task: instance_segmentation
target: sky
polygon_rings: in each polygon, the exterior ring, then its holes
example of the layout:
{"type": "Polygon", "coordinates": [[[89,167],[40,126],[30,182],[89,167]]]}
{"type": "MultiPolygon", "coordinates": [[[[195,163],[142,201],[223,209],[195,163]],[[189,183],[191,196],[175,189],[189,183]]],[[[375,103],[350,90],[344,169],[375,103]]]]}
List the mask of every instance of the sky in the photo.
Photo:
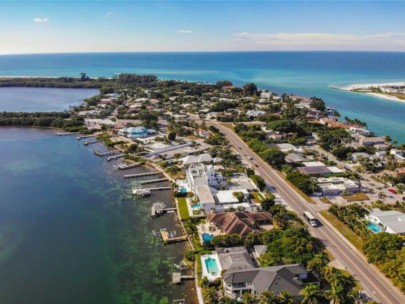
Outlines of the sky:
{"type": "Polygon", "coordinates": [[[367,0],[347,1],[342,0],[334,1],[327,0],[321,1],[234,0],[220,1],[167,0],[97,1],[93,0],[81,1],[55,0],[41,1],[23,0],[6,1],[0,0],[0,54],[84,52],[106,52],[237,51],[282,51],[331,50],[354,51],[405,51],[405,1],[371,1],[367,0]]]}

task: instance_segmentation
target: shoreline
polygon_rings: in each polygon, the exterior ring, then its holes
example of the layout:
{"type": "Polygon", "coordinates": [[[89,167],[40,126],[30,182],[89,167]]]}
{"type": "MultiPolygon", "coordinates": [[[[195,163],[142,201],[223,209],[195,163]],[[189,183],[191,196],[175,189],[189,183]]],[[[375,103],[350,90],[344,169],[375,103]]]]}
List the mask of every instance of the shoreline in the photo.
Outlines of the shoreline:
{"type": "Polygon", "coordinates": [[[403,82],[398,82],[376,83],[353,84],[352,84],[340,87],[332,86],[328,87],[335,90],[346,91],[346,92],[364,94],[375,97],[387,100],[405,103],[405,99],[402,99],[398,97],[385,93],[366,92],[358,91],[354,91],[357,90],[365,90],[371,88],[369,87],[390,86],[405,86],[405,81],[403,82]]]}

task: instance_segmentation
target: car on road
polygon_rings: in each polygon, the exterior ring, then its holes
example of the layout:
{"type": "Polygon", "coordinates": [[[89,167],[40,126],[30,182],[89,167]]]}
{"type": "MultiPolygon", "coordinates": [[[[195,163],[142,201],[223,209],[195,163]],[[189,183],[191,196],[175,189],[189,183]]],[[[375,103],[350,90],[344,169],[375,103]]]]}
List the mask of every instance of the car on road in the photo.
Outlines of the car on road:
{"type": "Polygon", "coordinates": [[[259,167],[259,165],[257,164],[253,164],[256,166],[254,167],[259,167]]]}
{"type": "Polygon", "coordinates": [[[248,158],[249,160],[253,160],[253,157],[249,156],[248,158]]]}

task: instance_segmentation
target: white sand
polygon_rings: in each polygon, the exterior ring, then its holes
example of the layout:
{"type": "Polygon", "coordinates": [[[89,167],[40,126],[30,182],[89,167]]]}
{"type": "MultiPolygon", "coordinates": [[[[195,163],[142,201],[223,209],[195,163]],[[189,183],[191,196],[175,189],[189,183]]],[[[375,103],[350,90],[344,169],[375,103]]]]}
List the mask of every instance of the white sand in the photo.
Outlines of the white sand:
{"type": "Polygon", "coordinates": [[[349,90],[349,91],[357,89],[366,89],[371,87],[388,86],[405,86],[405,82],[393,82],[389,83],[375,83],[357,84],[352,84],[344,87],[340,87],[339,89],[344,90],[349,90]]]}

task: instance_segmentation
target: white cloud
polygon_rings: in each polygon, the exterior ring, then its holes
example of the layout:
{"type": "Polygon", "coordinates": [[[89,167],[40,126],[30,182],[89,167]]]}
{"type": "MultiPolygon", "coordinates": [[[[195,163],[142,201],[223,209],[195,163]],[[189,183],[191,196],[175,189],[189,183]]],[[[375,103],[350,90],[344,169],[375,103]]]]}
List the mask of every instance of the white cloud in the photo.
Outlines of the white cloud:
{"type": "Polygon", "coordinates": [[[49,21],[49,19],[47,18],[42,18],[36,17],[38,18],[34,18],[33,21],[33,22],[38,23],[48,23],[49,21]]]}
{"type": "Polygon", "coordinates": [[[258,33],[240,32],[233,34],[233,40],[240,43],[248,43],[253,46],[270,49],[283,49],[287,50],[292,49],[296,50],[300,49],[305,50],[359,50],[373,49],[390,46],[396,48],[401,47],[405,42],[405,33],[399,32],[392,32],[363,35],[353,34],[314,33],[258,33]]]}
{"type": "Polygon", "coordinates": [[[107,16],[109,16],[113,15],[113,12],[109,11],[108,13],[107,11],[107,16]]]}
{"type": "Polygon", "coordinates": [[[177,33],[187,34],[191,34],[193,32],[190,30],[180,29],[182,30],[177,30],[177,33]]]}

